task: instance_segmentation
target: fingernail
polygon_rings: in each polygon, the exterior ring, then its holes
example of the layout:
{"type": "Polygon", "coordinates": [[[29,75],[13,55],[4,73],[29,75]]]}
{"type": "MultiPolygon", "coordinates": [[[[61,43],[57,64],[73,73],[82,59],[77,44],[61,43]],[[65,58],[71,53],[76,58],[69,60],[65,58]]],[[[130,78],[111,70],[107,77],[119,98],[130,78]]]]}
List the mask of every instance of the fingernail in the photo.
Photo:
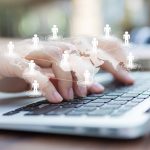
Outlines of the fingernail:
{"type": "Polygon", "coordinates": [[[85,87],[79,86],[78,88],[81,95],[79,96],[85,97],[87,94],[87,88],[85,87]]]}
{"type": "Polygon", "coordinates": [[[68,95],[69,99],[73,99],[74,97],[73,89],[71,88],[69,88],[68,93],[68,95]]]}
{"type": "Polygon", "coordinates": [[[52,95],[53,97],[53,101],[61,102],[63,99],[59,93],[55,91],[54,91],[52,95]]]}
{"type": "Polygon", "coordinates": [[[94,87],[96,91],[97,90],[104,91],[104,88],[101,84],[95,83],[92,85],[93,89],[94,87]]]}

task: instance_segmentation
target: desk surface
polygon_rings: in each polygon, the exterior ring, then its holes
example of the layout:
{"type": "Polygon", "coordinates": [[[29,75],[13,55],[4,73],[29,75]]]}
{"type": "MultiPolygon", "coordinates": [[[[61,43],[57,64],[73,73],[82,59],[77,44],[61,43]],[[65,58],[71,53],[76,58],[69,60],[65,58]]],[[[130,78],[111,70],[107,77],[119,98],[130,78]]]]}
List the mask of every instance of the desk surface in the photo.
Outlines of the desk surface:
{"type": "Polygon", "coordinates": [[[78,137],[72,136],[44,134],[32,133],[16,132],[0,131],[0,150],[150,150],[150,135],[148,135],[142,138],[135,140],[130,141],[126,140],[127,141],[119,140],[112,140],[96,138],[78,137]]]}

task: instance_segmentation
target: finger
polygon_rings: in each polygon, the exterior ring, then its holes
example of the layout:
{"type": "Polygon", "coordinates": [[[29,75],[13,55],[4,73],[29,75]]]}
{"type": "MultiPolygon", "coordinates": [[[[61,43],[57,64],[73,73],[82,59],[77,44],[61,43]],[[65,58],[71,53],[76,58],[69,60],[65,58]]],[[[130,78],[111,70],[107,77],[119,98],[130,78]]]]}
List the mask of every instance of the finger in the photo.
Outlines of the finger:
{"type": "Polygon", "coordinates": [[[65,71],[60,68],[58,64],[54,63],[53,63],[52,67],[53,73],[54,71],[55,76],[58,80],[58,88],[59,92],[62,96],[63,98],[67,100],[75,98],[74,97],[74,95],[72,85],[72,77],[71,72],[68,71],[68,72],[65,71]]]}
{"type": "Polygon", "coordinates": [[[72,58],[71,57],[72,62],[71,64],[73,69],[74,67],[74,72],[73,77],[76,82],[74,83],[74,87],[75,93],[79,96],[86,96],[88,92],[89,93],[98,93],[103,91],[104,89],[104,87],[100,85],[93,84],[92,82],[94,82],[94,77],[92,77],[93,76],[95,75],[97,69],[95,69],[89,60],[82,58],[82,59],[77,56],[72,58]],[[85,78],[84,74],[86,70],[89,70],[91,73],[91,84],[90,86],[88,85],[83,85],[85,80],[85,78]]]}
{"type": "Polygon", "coordinates": [[[79,97],[85,97],[87,94],[87,88],[88,87],[77,84],[77,82],[74,82],[73,84],[73,88],[75,92],[75,95],[79,97]]]}
{"type": "Polygon", "coordinates": [[[112,74],[114,77],[116,79],[122,83],[126,85],[129,85],[134,83],[134,80],[133,79],[128,72],[122,69],[121,68],[117,70],[117,69],[114,68],[111,64],[111,63],[105,61],[103,65],[102,64],[101,68],[112,74]]]}
{"type": "Polygon", "coordinates": [[[72,72],[73,82],[73,88],[76,96],[83,97],[85,97],[87,94],[87,87],[86,86],[82,86],[79,84],[77,84],[78,80],[77,77],[76,77],[74,72],[72,72]]]}
{"type": "MultiPolygon", "coordinates": [[[[83,68],[82,71],[78,68],[81,68],[80,64],[77,68],[79,69],[77,69],[78,71],[78,76],[79,74],[78,78],[80,75],[80,79],[75,78],[75,76],[73,76],[73,81],[76,81],[74,82],[73,83],[73,88],[75,92],[76,95],[82,97],[86,96],[87,94],[87,87],[83,86],[84,85],[77,84],[77,80],[84,80],[83,77],[83,68]]],[[[74,47],[74,45],[67,43],[62,42],[60,43],[61,42],[57,43],[59,42],[55,43],[55,45],[56,43],[58,47],[59,46],[64,50],[62,51],[69,49],[76,49],[76,47],[74,47]]],[[[103,91],[104,88],[101,86],[97,86],[95,85],[94,87],[94,85],[90,87],[89,90],[89,91],[93,93],[95,92],[99,92],[103,91]]],[[[77,66],[76,60],[74,63],[76,63],[75,65],[77,66]]]]}
{"type": "MultiPolygon", "coordinates": [[[[74,89],[76,94],[79,96],[83,97],[87,95],[87,85],[83,84],[85,83],[85,78],[84,74],[87,69],[90,73],[90,77],[91,79],[94,73],[94,69],[93,66],[90,61],[85,58],[74,55],[69,56],[71,57],[71,64],[70,62],[73,72],[74,72],[74,76],[73,76],[75,81],[77,81],[74,84],[74,89]]],[[[93,82],[92,79],[91,82],[93,82]]]]}
{"type": "Polygon", "coordinates": [[[42,67],[47,68],[51,68],[52,64],[52,63],[60,61],[62,53],[60,48],[55,46],[53,46],[45,45],[42,49],[35,51],[33,51],[27,54],[25,58],[29,60],[34,60],[36,64],[42,67]]]}
{"type": "Polygon", "coordinates": [[[34,73],[36,74],[31,77],[30,78],[26,76],[23,76],[23,78],[31,84],[32,84],[34,80],[37,80],[38,84],[39,82],[40,89],[44,97],[45,96],[48,100],[49,101],[54,103],[58,103],[62,101],[63,99],[60,94],[59,94],[54,86],[49,80],[47,77],[48,76],[46,76],[39,71],[37,71],[34,73]]]}
{"type": "MultiPolygon", "coordinates": [[[[86,96],[88,92],[89,93],[98,93],[103,91],[104,89],[104,87],[102,85],[94,83],[89,86],[85,86],[78,84],[77,85],[78,80],[84,80],[83,73],[84,75],[84,70],[85,68],[86,69],[85,65],[86,67],[87,65],[87,69],[91,70],[92,66],[88,64],[91,64],[91,62],[89,61],[85,63],[85,62],[86,61],[82,60],[77,61],[79,60],[70,59],[74,62],[76,62],[75,65],[75,66],[79,66],[77,67],[73,67],[74,69],[77,73],[78,74],[76,78],[75,73],[73,73],[73,77],[76,82],[74,82],[74,90],[76,94],[76,95],[81,96],[86,96]],[[82,66],[82,62],[84,61],[83,65],[84,67],[84,69],[81,66],[82,66]],[[78,63],[79,61],[80,63],[80,64],[78,63]],[[81,70],[79,69],[80,67],[81,69],[81,70]]],[[[83,39],[81,38],[78,40],[71,39],[70,41],[71,41],[76,44],[79,45],[77,44],[81,45],[80,44],[82,45],[81,43],[79,42],[84,42],[83,46],[84,45],[85,46],[88,48],[89,48],[89,44],[87,39],[87,44],[85,40],[81,40],[83,39]]],[[[91,61],[95,63],[93,64],[97,64],[100,62],[96,60],[95,59],[95,58],[91,61]]],[[[74,66],[74,63],[71,64],[74,66]]],[[[100,65],[99,63],[98,67],[100,65]]]]}
{"type": "Polygon", "coordinates": [[[88,87],[88,93],[90,94],[97,93],[95,94],[102,93],[104,91],[104,87],[100,84],[98,83],[94,83],[89,86],[88,87]]]}
{"type": "Polygon", "coordinates": [[[98,93],[102,93],[104,90],[104,88],[101,84],[97,83],[92,83],[91,85],[83,86],[79,85],[81,84],[77,84],[77,80],[73,72],[73,77],[75,82],[73,82],[73,85],[75,93],[77,96],[84,97],[88,94],[98,93]]]}
{"type": "MultiPolygon", "coordinates": [[[[62,100],[62,98],[55,88],[49,80],[47,76],[45,76],[41,71],[40,73],[40,69],[37,65],[36,68],[36,69],[33,75],[31,76],[29,76],[27,71],[28,69],[28,61],[22,58],[18,57],[14,58],[9,58],[9,62],[5,63],[7,64],[7,70],[5,70],[5,74],[6,74],[11,77],[17,77],[22,78],[28,82],[28,83],[32,84],[34,80],[37,80],[38,84],[39,83],[42,94],[51,102],[61,102],[62,100]]],[[[6,60],[8,59],[7,57],[6,60]]],[[[3,62],[5,62],[4,60],[3,62]]]]}
{"type": "Polygon", "coordinates": [[[63,51],[63,47],[65,49],[70,49],[64,44],[59,44],[59,42],[55,43],[54,41],[53,44],[54,42],[57,46],[51,44],[50,48],[46,48],[46,46],[41,52],[41,50],[35,53],[35,52],[30,53],[30,56],[26,57],[29,59],[34,59],[36,63],[42,67],[52,67],[53,71],[55,75],[56,79],[58,79],[58,86],[57,86],[60,93],[63,97],[63,98],[67,100],[69,99],[73,99],[74,95],[72,87],[72,80],[71,73],[63,71],[57,64],[59,64],[60,60],[59,56],[62,55],[63,51]]]}
{"type": "Polygon", "coordinates": [[[126,59],[124,49],[122,45],[121,41],[114,37],[110,37],[110,38],[106,40],[105,38],[101,38],[99,43],[99,47],[103,49],[107,54],[106,56],[108,57],[108,56],[112,59],[106,60],[108,59],[105,59],[105,63],[100,67],[107,71],[111,73],[114,77],[114,78],[123,83],[128,85],[133,84],[134,81],[130,75],[126,70],[121,68],[118,64],[120,63],[118,62],[126,63],[126,59]],[[113,65],[110,64],[112,63],[113,65]],[[114,67],[115,66],[117,67],[114,67]]]}

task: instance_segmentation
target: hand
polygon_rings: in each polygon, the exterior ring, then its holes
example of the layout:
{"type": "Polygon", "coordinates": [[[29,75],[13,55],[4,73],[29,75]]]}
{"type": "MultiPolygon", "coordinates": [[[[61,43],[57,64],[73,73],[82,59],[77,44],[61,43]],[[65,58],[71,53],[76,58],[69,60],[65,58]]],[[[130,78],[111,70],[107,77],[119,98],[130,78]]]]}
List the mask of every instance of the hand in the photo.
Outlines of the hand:
{"type": "MultiPolygon", "coordinates": [[[[29,40],[15,44],[15,48],[16,52],[16,56],[14,57],[10,57],[2,53],[1,52],[0,59],[1,63],[0,64],[0,69],[1,67],[0,74],[4,77],[18,77],[24,79],[27,83],[32,84],[33,80],[37,80],[40,86],[42,93],[50,102],[54,102],[55,103],[60,102],[64,99],[68,100],[74,98],[74,95],[81,96],[86,96],[88,92],[89,93],[98,93],[103,91],[105,89],[100,84],[94,83],[92,85],[88,86],[81,86],[77,83],[78,79],[73,73],[68,71],[68,72],[62,70],[58,65],[62,54],[64,50],[73,50],[77,48],[72,44],[65,42],[41,42],[41,46],[38,50],[32,51],[32,42],[29,40]],[[35,74],[29,77],[26,73],[28,69],[29,65],[28,66],[29,60],[34,60],[36,64],[36,69],[35,74]]],[[[76,59],[80,59],[80,64],[79,62],[80,65],[84,64],[86,66],[90,68],[93,67],[90,65],[92,64],[87,61],[81,59],[79,58],[81,57],[76,57],[76,59]]],[[[76,66],[76,70],[80,75],[81,79],[83,78],[83,74],[82,69],[78,66],[77,68],[76,66]]]]}
{"type": "MultiPolygon", "coordinates": [[[[118,65],[121,61],[122,62],[125,64],[127,64],[125,50],[121,41],[115,37],[110,37],[106,39],[105,37],[96,38],[98,39],[98,48],[99,48],[103,51],[98,51],[97,58],[98,58],[97,61],[94,57],[93,61],[91,57],[91,61],[96,64],[95,65],[100,66],[101,69],[103,69],[112,74],[114,77],[116,79],[122,83],[126,85],[129,85],[134,83],[134,81],[132,77],[130,76],[129,72],[125,70],[125,69],[118,65]],[[100,65],[101,62],[100,61],[101,59],[104,60],[104,64],[100,65]],[[114,64],[114,65],[111,64],[115,63],[114,64]],[[119,66],[114,66],[117,65],[119,66]]],[[[68,41],[73,44],[79,49],[81,53],[84,53],[89,50],[90,51],[91,51],[92,39],[94,38],[90,37],[81,37],[77,38],[70,38],[65,40],[68,41]]]]}
{"type": "MultiPolygon", "coordinates": [[[[106,51],[111,57],[112,55],[112,58],[118,62],[124,62],[122,63],[127,64],[126,53],[126,51],[124,47],[123,48],[123,43],[118,39],[114,37],[110,37],[109,39],[105,40],[105,38],[100,38],[99,41],[99,47],[106,51]]],[[[130,85],[134,83],[134,81],[132,77],[131,77],[129,72],[124,68],[120,67],[122,66],[116,66],[120,68],[116,68],[112,67],[112,66],[109,62],[105,62],[102,66],[102,70],[103,69],[111,73],[114,77],[116,79],[122,83],[126,85],[130,85]]]]}

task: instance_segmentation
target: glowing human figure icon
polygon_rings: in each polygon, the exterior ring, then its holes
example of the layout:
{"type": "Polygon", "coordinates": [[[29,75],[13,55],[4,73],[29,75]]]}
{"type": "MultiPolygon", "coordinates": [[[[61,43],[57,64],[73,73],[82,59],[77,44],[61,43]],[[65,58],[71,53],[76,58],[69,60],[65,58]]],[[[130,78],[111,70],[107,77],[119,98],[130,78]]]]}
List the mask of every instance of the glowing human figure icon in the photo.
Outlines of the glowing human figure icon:
{"type": "Polygon", "coordinates": [[[132,53],[130,51],[129,54],[127,57],[128,62],[127,66],[129,69],[133,69],[134,67],[134,59],[135,59],[132,53]]]}
{"type": "Polygon", "coordinates": [[[65,71],[70,71],[70,70],[69,58],[70,56],[68,51],[64,51],[64,53],[62,55],[62,59],[60,63],[60,67],[65,71]]]}
{"type": "Polygon", "coordinates": [[[96,38],[93,38],[92,43],[92,52],[95,54],[97,54],[98,41],[96,38]]]}
{"type": "Polygon", "coordinates": [[[35,70],[35,65],[34,60],[30,60],[29,65],[29,74],[34,74],[35,70]]]}
{"type": "Polygon", "coordinates": [[[33,88],[32,94],[35,95],[40,95],[39,87],[40,87],[38,82],[36,81],[38,80],[34,80],[34,82],[32,84],[32,90],[33,88]]]}
{"type": "Polygon", "coordinates": [[[85,70],[84,75],[84,84],[87,85],[91,84],[92,80],[91,79],[91,73],[87,70],[85,70]]]}
{"type": "Polygon", "coordinates": [[[123,34],[124,43],[125,45],[129,45],[130,35],[127,30],[126,32],[125,30],[124,36],[123,34]]]}
{"type": "Polygon", "coordinates": [[[53,25],[52,29],[51,27],[52,37],[54,39],[58,39],[58,29],[57,25],[53,25]]]}
{"type": "Polygon", "coordinates": [[[8,53],[11,57],[14,53],[14,45],[12,41],[11,40],[8,44],[8,53]]]}
{"type": "Polygon", "coordinates": [[[105,28],[104,26],[105,37],[109,37],[110,36],[111,28],[109,25],[110,24],[106,24],[105,28]]]}
{"type": "Polygon", "coordinates": [[[35,35],[34,33],[33,39],[32,37],[33,46],[34,48],[38,48],[39,42],[39,38],[36,33],[35,35]]]}

